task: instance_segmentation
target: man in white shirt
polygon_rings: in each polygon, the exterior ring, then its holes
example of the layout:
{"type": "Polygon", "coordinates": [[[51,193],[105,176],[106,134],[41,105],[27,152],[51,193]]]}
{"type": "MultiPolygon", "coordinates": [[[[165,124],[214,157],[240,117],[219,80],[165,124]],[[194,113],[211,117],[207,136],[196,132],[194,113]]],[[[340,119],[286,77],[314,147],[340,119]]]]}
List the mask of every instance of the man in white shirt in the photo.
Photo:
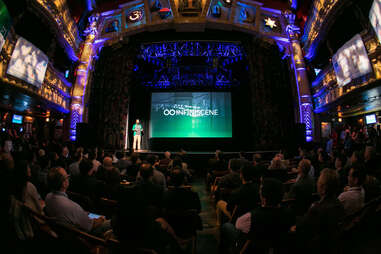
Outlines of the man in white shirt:
{"type": "Polygon", "coordinates": [[[103,216],[98,218],[94,219],[89,218],[89,212],[84,211],[82,207],[68,198],[66,191],[69,185],[69,176],[64,169],[60,167],[56,167],[51,169],[48,174],[48,182],[49,186],[52,191],[46,197],[45,202],[46,208],[46,212],[48,216],[55,217],[59,222],[69,224],[77,227],[84,231],[92,233],[97,235],[101,235],[109,229],[111,229],[110,222],[108,219],[107,222],[103,216]]]}
{"type": "Polygon", "coordinates": [[[343,205],[347,215],[351,214],[361,209],[364,205],[365,196],[365,192],[362,185],[365,180],[366,175],[365,174],[364,169],[352,166],[349,172],[348,177],[348,186],[344,188],[344,192],[340,194],[338,198],[343,205]]]}

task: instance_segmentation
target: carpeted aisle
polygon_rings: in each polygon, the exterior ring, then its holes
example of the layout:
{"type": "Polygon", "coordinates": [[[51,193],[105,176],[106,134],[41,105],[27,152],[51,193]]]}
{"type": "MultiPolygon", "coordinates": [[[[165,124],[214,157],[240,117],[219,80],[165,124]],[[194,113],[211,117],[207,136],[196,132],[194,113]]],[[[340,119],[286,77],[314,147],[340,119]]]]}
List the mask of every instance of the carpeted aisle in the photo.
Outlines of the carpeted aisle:
{"type": "Polygon", "coordinates": [[[197,240],[197,254],[217,254],[218,234],[218,229],[216,225],[216,218],[215,207],[210,197],[210,193],[206,191],[205,180],[201,178],[197,178],[192,184],[194,192],[195,190],[199,194],[202,210],[200,215],[202,219],[203,225],[203,231],[198,231],[197,240]]]}

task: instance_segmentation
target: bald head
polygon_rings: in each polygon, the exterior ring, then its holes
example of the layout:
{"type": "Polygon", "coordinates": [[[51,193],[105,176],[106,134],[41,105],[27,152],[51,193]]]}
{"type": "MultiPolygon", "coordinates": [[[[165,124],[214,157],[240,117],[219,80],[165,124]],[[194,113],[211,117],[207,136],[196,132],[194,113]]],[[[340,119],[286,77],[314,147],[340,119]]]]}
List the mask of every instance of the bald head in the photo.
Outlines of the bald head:
{"type": "Polygon", "coordinates": [[[167,150],[164,154],[165,158],[170,159],[171,155],[172,154],[168,151],[167,150]]]}
{"type": "Polygon", "coordinates": [[[103,167],[106,168],[112,168],[112,158],[107,156],[106,156],[103,161],[103,167]]]}

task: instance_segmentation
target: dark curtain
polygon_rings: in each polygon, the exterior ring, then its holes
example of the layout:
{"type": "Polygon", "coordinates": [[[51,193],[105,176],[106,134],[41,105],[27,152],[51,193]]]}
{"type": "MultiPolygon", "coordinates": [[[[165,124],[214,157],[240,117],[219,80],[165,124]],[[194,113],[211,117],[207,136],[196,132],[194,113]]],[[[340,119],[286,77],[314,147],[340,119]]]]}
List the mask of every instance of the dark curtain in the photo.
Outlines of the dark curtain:
{"type": "Polygon", "coordinates": [[[104,48],[101,52],[98,60],[95,66],[94,75],[91,87],[91,92],[89,106],[89,124],[91,128],[94,128],[96,143],[106,148],[123,148],[125,136],[125,130],[129,104],[129,93],[132,81],[133,63],[136,52],[136,45],[123,45],[119,44],[109,47],[104,48]]]}
{"type": "Polygon", "coordinates": [[[247,54],[249,67],[249,87],[251,91],[252,118],[253,120],[251,124],[253,137],[252,141],[257,149],[265,149],[282,148],[293,135],[294,123],[294,107],[292,97],[292,86],[287,61],[282,59],[277,45],[258,38],[253,37],[253,39],[248,41],[243,42],[247,54]]]}

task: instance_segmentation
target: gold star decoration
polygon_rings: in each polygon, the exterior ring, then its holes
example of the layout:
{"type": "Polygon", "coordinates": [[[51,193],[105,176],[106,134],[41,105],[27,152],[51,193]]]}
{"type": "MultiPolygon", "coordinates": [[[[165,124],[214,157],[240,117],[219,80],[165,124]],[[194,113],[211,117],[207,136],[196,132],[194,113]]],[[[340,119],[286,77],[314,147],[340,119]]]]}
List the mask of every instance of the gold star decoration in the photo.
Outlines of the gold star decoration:
{"type": "Polygon", "coordinates": [[[277,21],[270,19],[272,18],[266,17],[268,18],[264,19],[266,27],[267,26],[268,26],[272,29],[275,27],[277,27],[276,22],[277,21]]]}

